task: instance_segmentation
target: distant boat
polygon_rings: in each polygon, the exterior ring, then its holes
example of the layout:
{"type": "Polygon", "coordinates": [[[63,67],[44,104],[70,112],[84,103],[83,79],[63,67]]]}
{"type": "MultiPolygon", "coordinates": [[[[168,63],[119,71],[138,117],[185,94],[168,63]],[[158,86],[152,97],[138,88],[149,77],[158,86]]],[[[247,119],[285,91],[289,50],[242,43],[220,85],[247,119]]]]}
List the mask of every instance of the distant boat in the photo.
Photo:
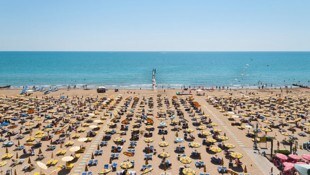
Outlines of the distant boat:
{"type": "Polygon", "coordinates": [[[0,86],[0,89],[4,89],[12,87],[10,86],[12,85],[7,85],[5,86],[0,86]]]}

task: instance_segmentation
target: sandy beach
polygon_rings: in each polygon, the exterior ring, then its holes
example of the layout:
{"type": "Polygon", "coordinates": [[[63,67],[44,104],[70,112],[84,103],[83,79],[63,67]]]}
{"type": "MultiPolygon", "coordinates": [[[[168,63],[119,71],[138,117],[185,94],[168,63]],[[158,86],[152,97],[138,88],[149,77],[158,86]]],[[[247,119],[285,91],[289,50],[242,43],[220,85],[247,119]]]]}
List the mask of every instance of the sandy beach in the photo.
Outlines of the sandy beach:
{"type": "Polygon", "coordinates": [[[262,175],[271,173],[278,174],[281,170],[266,158],[270,155],[270,142],[257,144],[259,150],[253,150],[253,139],[251,135],[257,124],[259,131],[256,136],[262,138],[266,136],[274,138],[273,150],[290,150],[290,145],[282,141],[289,141],[289,136],[294,136],[293,151],[298,157],[298,162],[310,163],[305,155],[309,155],[309,151],[303,149],[303,143],[309,142],[309,104],[310,90],[297,88],[286,91],[278,89],[266,90],[251,89],[199,91],[191,90],[192,95],[176,95],[177,90],[121,90],[117,92],[110,90],[105,93],[98,94],[95,90],[60,90],[44,96],[41,92],[35,92],[29,96],[19,96],[20,90],[0,90],[1,131],[1,170],[4,175],[7,171],[17,174],[82,174],[83,172],[95,174],[116,174],[122,172],[135,174],[192,174],[219,174],[218,167],[224,167],[231,173],[248,173],[254,175],[262,175]]]}

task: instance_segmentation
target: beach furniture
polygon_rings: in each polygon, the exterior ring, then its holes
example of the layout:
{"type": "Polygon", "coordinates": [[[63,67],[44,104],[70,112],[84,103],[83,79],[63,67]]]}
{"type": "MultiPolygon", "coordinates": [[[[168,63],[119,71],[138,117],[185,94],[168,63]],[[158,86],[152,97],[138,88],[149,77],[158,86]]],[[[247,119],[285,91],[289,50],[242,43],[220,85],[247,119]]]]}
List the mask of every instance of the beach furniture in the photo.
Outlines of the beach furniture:
{"type": "Polygon", "coordinates": [[[103,154],[103,150],[96,150],[94,154],[96,156],[102,155],[103,154]]]}
{"type": "Polygon", "coordinates": [[[118,164],[114,162],[113,162],[111,166],[112,167],[112,171],[116,171],[117,170],[117,166],[118,164]]]}
{"type": "Polygon", "coordinates": [[[197,168],[201,168],[205,166],[205,163],[202,161],[197,161],[196,163],[195,161],[195,165],[197,168]]]}
{"type": "Polygon", "coordinates": [[[67,151],[65,150],[61,150],[57,152],[56,155],[59,156],[65,155],[67,151]]]}
{"type": "Polygon", "coordinates": [[[88,166],[96,166],[98,164],[98,160],[94,159],[91,159],[90,161],[89,159],[88,166]]]}
{"type": "Polygon", "coordinates": [[[147,169],[151,169],[152,167],[152,165],[150,164],[146,165],[142,165],[142,169],[141,167],[140,171],[145,171],[147,169]]]}
{"type": "Polygon", "coordinates": [[[144,160],[152,160],[152,155],[154,154],[145,154],[144,156],[144,160]]]}
{"type": "Polygon", "coordinates": [[[50,165],[53,166],[55,166],[58,162],[58,160],[57,159],[53,159],[50,165]]]}
{"type": "Polygon", "coordinates": [[[111,165],[107,164],[104,164],[104,169],[110,169],[109,166],[111,165]]]}
{"type": "Polygon", "coordinates": [[[2,146],[3,147],[10,147],[14,145],[15,144],[11,141],[5,141],[2,146]]]}
{"type": "Polygon", "coordinates": [[[84,171],[86,172],[82,172],[82,175],[93,175],[93,173],[88,171],[84,171]]]}
{"type": "Polygon", "coordinates": [[[6,165],[7,163],[7,161],[1,161],[0,163],[0,167],[2,167],[6,165]]]}
{"type": "Polygon", "coordinates": [[[66,169],[70,170],[74,167],[74,163],[67,163],[66,165],[66,169]]]}
{"type": "Polygon", "coordinates": [[[106,141],[102,141],[100,144],[101,147],[106,146],[107,146],[108,142],[106,141]]]}
{"type": "Polygon", "coordinates": [[[8,153],[7,153],[2,156],[2,160],[9,159],[10,159],[14,156],[12,154],[8,153]]]}
{"type": "Polygon", "coordinates": [[[52,151],[56,149],[56,146],[54,145],[50,145],[52,146],[48,145],[47,151],[52,151]]]}
{"type": "Polygon", "coordinates": [[[128,171],[129,175],[136,175],[136,172],[134,171],[128,171]]]}
{"type": "Polygon", "coordinates": [[[118,171],[117,170],[116,175],[123,175],[124,170],[120,171],[118,171]]]}

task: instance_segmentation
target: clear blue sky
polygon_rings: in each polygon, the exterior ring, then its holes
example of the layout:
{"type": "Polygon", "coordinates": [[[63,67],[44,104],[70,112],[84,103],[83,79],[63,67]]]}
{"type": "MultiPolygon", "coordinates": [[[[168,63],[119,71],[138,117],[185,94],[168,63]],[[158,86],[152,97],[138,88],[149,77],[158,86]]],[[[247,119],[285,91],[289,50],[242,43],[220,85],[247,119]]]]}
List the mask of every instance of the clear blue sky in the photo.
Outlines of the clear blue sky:
{"type": "Polygon", "coordinates": [[[157,50],[166,51],[170,50],[177,51],[193,50],[206,51],[216,51],[281,50],[286,51],[297,50],[310,51],[310,0],[108,0],[0,0],[0,50],[86,50],[114,51],[157,50]]]}

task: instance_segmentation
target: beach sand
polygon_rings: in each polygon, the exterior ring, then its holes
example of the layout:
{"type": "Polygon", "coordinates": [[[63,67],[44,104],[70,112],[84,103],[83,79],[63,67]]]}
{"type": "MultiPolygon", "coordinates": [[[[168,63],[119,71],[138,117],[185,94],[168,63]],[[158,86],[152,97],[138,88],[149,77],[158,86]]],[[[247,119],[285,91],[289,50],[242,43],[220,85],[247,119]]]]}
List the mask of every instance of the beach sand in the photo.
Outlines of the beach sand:
{"type": "MultiPolygon", "coordinates": [[[[211,163],[211,158],[214,154],[206,151],[206,146],[202,145],[198,148],[190,148],[188,140],[178,144],[174,143],[176,136],[176,131],[171,131],[174,127],[170,125],[171,121],[168,115],[165,120],[161,120],[156,117],[161,110],[167,111],[168,107],[175,109],[172,104],[172,100],[178,90],[121,90],[117,92],[110,90],[107,93],[99,94],[94,90],[60,90],[47,95],[46,104],[52,106],[45,112],[41,111],[39,112],[35,111],[32,126],[41,123],[41,127],[32,129],[32,136],[29,134],[24,134],[25,137],[19,141],[21,145],[25,144],[27,138],[32,137],[46,125],[43,118],[38,118],[39,115],[47,113],[52,116],[61,116],[65,113],[55,110],[62,105],[59,103],[54,103],[52,99],[58,99],[62,96],[77,100],[78,96],[86,104],[72,105],[68,105],[75,115],[83,115],[77,111],[83,108],[84,114],[91,113],[97,113],[90,119],[95,120],[100,120],[106,114],[114,113],[123,106],[127,99],[137,97],[139,100],[136,107],[132,108],[133,100],[129,100],[127,111],[133,110],[134,114],[126,135],[114,134],[106,146],[99,148],[103,151],[103,155],[93,157],[98,160],[98,166],[88,166],[87,170],[97,174],[103,170],[104,164],[109,164],[109,158],[111,154],[111,147],[117,145],[112,141],[116,138],[121,137],[126,140],[121,153],[119,159],[111,161],[118,164],[117,171],[121,170],[120,166],[123,161],[130,160],[135,160],[135,167],[130,169],[138,174],[142,174],[140,170],[145,163],[143,150],[148,144],[144,142],[145,124],[142,123],[138,129],[144,133],[140,133],[140,137],[135,148],[135,153],[133,157],[129,157],[123,154],[128,148],[130,144],[130,138],[136,116],[142,108],[146,111],[150,109],[148,105],[140,105],[143,98],[146,102],[153,97],[154,106],[151,111],[154,123],[153,140],[149,145],[153,145],[157,152],[148,163],[152,165],[153,169],[149,174],[157,175],[164,172],[163,168],[159,168],[162,159],[157,156],[162,152],[168,152],[171,156],[165,159],[168,160],[173,164],[165,171],[172,175],[179,174],[179,168],[184,166],[177,158],[177,154],[174,149],[179,145],[185,146],[185,155],[190,156],[193,150],[197,150],[201,155],[201,160],[205,162],[206,166],[206,172],[212,174],[218,174],[217,169],[218,165],[211,163]],[[94,99],[106,97],[114,100],[107,107],[116,106],[110,110],[108,108],[102,109],[96,108],[95,105],[99,101],[85,102],[84,100],[89,97],[94,99]],[[168,146],[163,148],[159,146],[163,136],[158,134],[158,127],[161,122],[165,122],[167,126],[168,134],[164,136],[168,146]],[[119,103],[115,103],[116,98],[120,99],[119,103]],[[169,105],[165,104],[165,100],[169,101],[169,105]],[[157,106],[162,103],[161,107],[157,106]]],[[[222,90],[204,91],[205,95],[199,96],[192,90],[193,101],[198,102],[203,113],[217,125],[213,127],[221,130],[220,135],[226,135],[229,139],[222,143],[230,143],[237,146],[231,150],[243,154],[241,160],[243,166],[231,168],[241,173],[246,166],[247,172],[253,175],[257,175],[269,173],[273,165],[264,157],[253,152],[253,142],[250,138],[246,137],[247,129],[241,130],[235,126],[231,126],[231,121],[225,116],[226,112],[221,112],[221,108],[217,108],[207,99],[222,98],[258,98],[267,99],[270,97],[278,98],[279,93],[283,99],[287,95],[292,99],[305,98],[308,105],[306,108],[309,109],[309,104],[310,90],[304,89],[289,89],[289,94],[285,91],[275,90],[242,90],[222,90]]],[[[41,149],[45,158],[40,162],[46,163],[50,160],[53,152],[53,159],[59,160],[57,165],[49,167],[45,170],[38,167],[35,160],[40,149],[35,149],[35,156],[26,157],[23,164],[11,168],[12,159],[16,159],[16,152],[21,156],[23,151],[13,151],[17,143],[16,136],[11,137],[14,145],[8,148],[8,152],[12,154],[13,158],[5,160],[7,164],[1,167],[2,171],[10,170],[15,171],[19,174],[23,173],[22,169],[28,164],[29,158],[34,166],[34,170],[23,174],[33,174],[40,171],[46,174],[80,174],[85,170],[85,166],[91,158],[98,145],[101,141],[113,117],[106,115],[106,119],[102,120],[103,124],[90,123],[89,125],[98,125],[100,128],[90,142],[81,142],[76,139],[70,138],[79,133],[81,139],[86,137],[87,132],[93,129],[87,127],[79,126],[78,129],[84,128],[85,132],[77,133],[73,130],[66,138],[64,143],[72,141],[74,146],[84,146],[85,150],[74,163],[74,166],[70,171],[62,170],[57,166],[66,164],[61,159],[66,156],[75,155],[69,149],[73,146],[68,146],[57,144],[55,151],[45,151],[50,144],[50,141],[42,141],[41,149]],[[57,156],[56,153],[62,149],[67,150],[64,156],[57,156]]],[[[28,97],[19,97],[19,90],[0,90],[1,104],[6,104],[18,106],[20,101],[8,102],[11,98],[24,98],[27,104],[27,99],[32,98],[40,99],[37,105],[40,106],[44,105],[46,96],[40,92],[36,92],[28,97]]],[[[185,111],[184,105],[180,104],[180,108],[190,128],[194,130],[193,135],[195,138],[193,142],[202,143],[202,138],[198,137],[199,131],[193,125],[193,118],[189,115],[200,116],[197,112],[189,113],[185,111]]],[[[195,162],[199,159],[193,159],[192,163],[185,165],[193,169],[197,174],[204,172],[204,168],[195,168],[195,162]]],[[[282,141],[286,136],[281,134],[275,129],[267,135],[275,136],[278,141],[282,141]]],[[[224,160],[224,166],[228,167],[229,159],[225,158],[224,151],[215,154],[224,160]]],[[[121,115],[119,121],[116,125],[115,131],[120,131],[121,126],[120,122],[126,119],[126,115],[121,115]]],[[[305,137],[301,137],[296,134],[300,144],[309,140],[309,133],[305,137]]],[[[189,106],[188,96],[177,96],[178,103],[182,98],[189,106]]],[[[5,154],[6,148],[0,147],[0,158],[5,154]]],[[[12,117],[14,113],[6,113],[2,112],[3,117],[12,117]]],[[[18,132],[21,125],[15,122],[19,126],[8,130],[18,132]]],[[[184,134],[182,130],[178,132],[178,137],[183,138],[184,134]]],[[[279,149],[289,149],[286,145],[281,144],[279,149]]],[[[305,150],[298,149],[298,154],[306,154],[305,150]]],[[[52,129],[60,129],[62,121],[52,129]]],[[[20,109],[12,109],[15,113],[20,113],[20,109]]],[[[81,125],[86,124],[87,119],[81,121],[81,125]]],[[[265,147],[265,143],[261,143],[258,147],[265,147]]],[[[53,141],[60,136],[55,135],[53,141]]],[[[238,115],[238,109],[233,111],[238,115]]],[[[260,122],[263,128],[266,124],[260,122]]],[[[275,140],[274,148],[276,149],[277,145],[275,140]]],[[[274,172],[279,172],[274,166],[274,172]]],[[[116,174],[116,172],[111,172],[108,174],[116,174]]]]}

